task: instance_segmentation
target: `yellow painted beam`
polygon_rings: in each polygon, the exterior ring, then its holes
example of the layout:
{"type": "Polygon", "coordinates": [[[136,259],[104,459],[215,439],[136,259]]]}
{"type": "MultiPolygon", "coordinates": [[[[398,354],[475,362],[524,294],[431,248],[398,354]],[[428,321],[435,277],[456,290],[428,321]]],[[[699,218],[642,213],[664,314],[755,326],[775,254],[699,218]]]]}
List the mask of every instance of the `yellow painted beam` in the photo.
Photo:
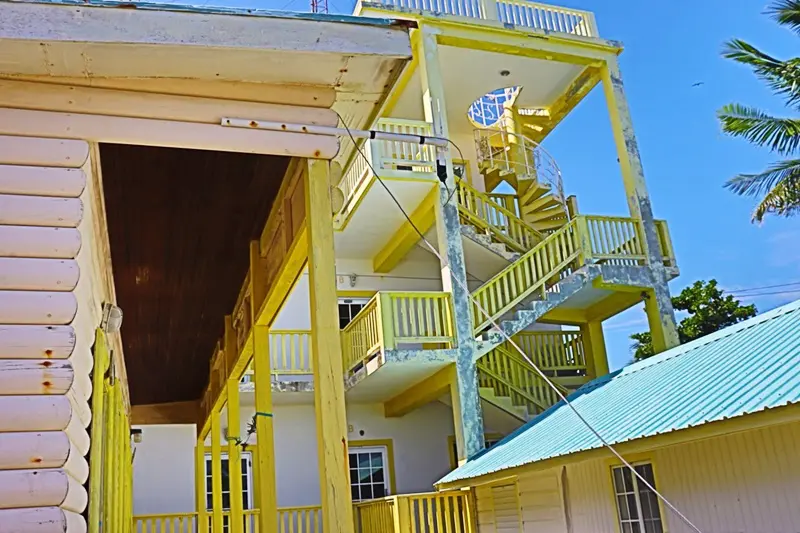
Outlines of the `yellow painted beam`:
{"type": "Polygon", "coordinates": [[[256,431],[258,452],[256,461],[258,485],[256,492],[257,498],[256,507],[260,509],[259,522],[259,531],[263,533],[272,533],[276,532],[277,498],[275,463],[273,410],[270,369],[269,336],[269,329],[264,326],[258,325],[254,327],[253,344],[253,367],[255,386],[256,431]]]}
{"type": "Polygon", "coordinates": [[[448,366],[438,371],[433,375],[410,387],[398,395],[384,403],[384,413],[386,417],[399,417],[411,412],[420,407],[435,400],[448,393],[453,380],[454,365],[450,364],[448,366]]]}
{"type": "Polygon", "coordinates": [[[522,128],[520,133],[533,140],[540,143],[583,99],[601,81],[601,73],[600,68],[589,65],[581,73],[570,85],[552,104],[547,107],[548,113],[547,117],[525,116],[520,114],[519,119],[523,125],[529,124],[541,127],[540,131],[530,128],[522,128]]]}
{"type": "Polygon", "coordinates": [[[587,321],[602,321],[620,313],[637,304],[642,300],[642,290],[635,292],[621,291],[615,292],[604,299],[585,310],[585,314],[587,321]]]}
{"type": "Polygon", "coordinates": [[[390,273],[414,247],[420,240],[420,236],[415,227],[424,234],[435,222],[435,205],[439,196],[439,187],[435,185],[418,206],[410,215],[413,224],[405,220],[398,229],[390,238],[384,247],[373,257],[373,270],[377,273],[390,273]]]}
{"type": "Polygon", "coordinates": [[[322,530],[326,533],[353,533],[354,527],[348,468],[347,431],[344,391],[344,380],[340,334],[337,316],[337,299],[333,227],[329,178],[329,162],[320,160],[309,160],[305,186],[308,238],[308,254],[312,341],[315,411],[322,510],[322,530]]]}
{"type": "MultiPolygon", "coordinates": [[[[228,379],[226,383],[227,391],[227,440],[230,511],[229,525],[228,532],[233,533],[243,533],[243,513],[241,454],[239,443],[241,438],[240,431],[241,422],[240,409],[239,379],[228,379]]],[[[236,350],[236,341],[231,316],[225,316],[224,348],[226,355],[226,359],[230,359],[236,350]]]]}
{"type": "Polygon", "coordinates": [[[208,533],[207,493],[206,490],[206,475],[205,444],[203,438],[198,438],[195,448],[195,505],[198,516],[197,533],[208,533]]]}
{"type": "Polygon", "coordinates": [[[220,412],[215,410],[211,414],[211,465],[212,487],[212,533],[223,533],[222,483],[221,454],[221,431],[220,412]]]}
{"type": "Polygon", "coordinates": [[[115,414],[115,399],[118,387],[106,380],[105,401],[105,424],[103,436],[105,453],[103,461],[103,512],[102,516],[104,521],[108,522],[111,521],[114,496],[114,492],[113,488],[119,480],[115,478],[115,473],[112,467],[117,451],[114,447],[114,442],[111,438],[114,434],[115,428],[117,421],[115,414]]]}

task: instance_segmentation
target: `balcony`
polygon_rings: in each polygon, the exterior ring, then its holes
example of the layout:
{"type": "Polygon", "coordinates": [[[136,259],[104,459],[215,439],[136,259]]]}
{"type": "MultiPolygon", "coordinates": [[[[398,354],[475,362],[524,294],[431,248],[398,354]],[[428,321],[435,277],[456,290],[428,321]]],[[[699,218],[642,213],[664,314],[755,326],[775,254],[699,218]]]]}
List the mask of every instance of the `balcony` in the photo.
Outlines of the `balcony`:
{"type": "Polygon", "coordinates": [[[391,496],[380,499],[366,501],[354,504],[354,515],[357,533],[477,533],[477,527],[470,492],[446,492],[391,496]]]}
{"type": "Polygon", "coordinates": [[[594,14],[590,12],[522,0],[378,0],[366,1],[360,0],[353,13],[359,15],[367,9],[399,10],[415,12],[426,12],[488,22],[498,22],[502,24],[542,31],[560,33],[582,37],[595,38],[599,36],[594,14]]]}

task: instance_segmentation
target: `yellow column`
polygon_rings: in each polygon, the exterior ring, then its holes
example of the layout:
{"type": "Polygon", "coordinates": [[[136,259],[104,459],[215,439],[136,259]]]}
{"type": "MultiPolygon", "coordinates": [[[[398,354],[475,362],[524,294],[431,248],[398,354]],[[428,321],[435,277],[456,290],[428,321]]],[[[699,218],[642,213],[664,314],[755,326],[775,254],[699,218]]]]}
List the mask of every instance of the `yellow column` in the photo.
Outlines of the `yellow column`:
{"type": "Polygon", "coordinates": [[[592,321],[581,326],[581,331],[585,353],[587,370],[589,377],[594,378],[602,376],[609,372],[602,322],[598,321],[592,321]]]}
{"type": "MultiPolygon", "coordinates": [[[[475,359],[476,347],[473,326],[472,306],[467,288],[465,263],[457,202],[450,195],[456,185],[450,149],[440,151],[440,157],[444,158],[447,177],[446,183],[439,186],[439,200],[436,204],[436,224],[439,250],[441,257],[441,271],[443,290],[451,294],[457,353],[455,385],[459,408],[454,409],[454,423],[461,428],[462,439],[458,439],[458,455],[461,460],[474,456],[484,448],[484,433],[475,359]]],[[[427,121],[432,123],[434,135],[443,138],[449,138],[445,98],[436,35],[424,30],[415,30],[412,37],[414,56],[419,58],[425,116],[427,121]]]]}
{"type": "Polygon", "coordinates": [[[109,354],[107,346],[105,333],[97,328],[94,349],[94,365],[92,379],[92,414],[94,421],[91,426],[91,453],[89,482],[88,527],[89,533],[99,533],[101,524],[101,516],[103,504],[102,486],[103,482],[104,450],[104,440],[103,436],[105,415],[105,391],[104,376],[109,364],[109,354]]]}
{"type": "Polygon", "coordinates": [[[255,507],[260,510],[259,519],[259,532],[264,533],[274,533],[277,528],[277,505],[276,492],[273,414],[270,368],[269,339],[269,331],[267,327],[255,325],[253,329],[254,335],[253,377],[255,385],[256,433],[258,454],[257,455],[257,473],[256,477],[260,486],[256,492],[258,498],[255,507]]]}
{"type": "Polygon", "coordinates": [[[322,508],[322,530],[326,533],[350,533],[354,531],[354,525],[347,459],[347,427],[344,392],[344,380],[340,333],[337,317],[337,296],[329,172],[329,161],[310,160],[306,177],[306,220],[308,235],[308,253],[314,385],[315,411],[322,508]]]}
{"type": "Polygon", "coordinates": [[[116,394],[116,385],[111,384],[106,386],[105,425],[105,430],[103,435],[104,447],[103,473],[104,473],[103,491],[104,503],[103,501],[102,524],[110,525],[113,521],[114,487],[117,482],[113,466],[115,456],[117,451],[114,447],[114,437],[116,426],[116,418],[114,398],[116,394]]]}
{"type": "Polygon", "coordinates": [[[205,439],[201,435],[196,442],[195,453],[195,497],[197,517],[197,527],[196,529],[198,533],[208,533],[208,528],[207,499],[206,494],[206,472],[205,449],[205,439]]]}
{"type": "Polygon", "coordinates": [[[211,415],[211,463],[212,485],[212,533],[223,533],[222,494],[221,445],[221,429],[220,414],[217,410],[212,410],[211,415]]]}
{"type": "Polygon", "coordinates": [[[230,533],[242,533],[243,527],[242,475],[241,464],[241,452],[238,442],[240,434],[239,380],[229,378],[227,382],[228,456],[230,503],[230,522],[229,529],[230,533]]]}

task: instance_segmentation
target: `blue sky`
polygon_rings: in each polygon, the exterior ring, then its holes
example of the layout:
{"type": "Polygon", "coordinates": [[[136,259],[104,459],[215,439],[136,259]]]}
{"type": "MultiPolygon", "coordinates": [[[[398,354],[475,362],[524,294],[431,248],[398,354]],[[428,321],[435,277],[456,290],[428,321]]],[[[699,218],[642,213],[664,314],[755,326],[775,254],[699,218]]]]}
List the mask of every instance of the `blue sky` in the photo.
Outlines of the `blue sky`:
{"type": "MultiPolygon", "coordinates": [[[[769,218],[760,227],[749,222],[754,200],[736,196],[721,187],[726,179],[738,173],[760,171],[775,158],[768,152],[722,135],[714,112],[728,102],[742,102],[779,114],[787,112],[781,103],[745,68],[719,56],[724,41],[734,37],[744,39],[781,58],[791,57],[800,39],[764,15],[767,0],[712,0],[661,2],[634,0],[559,0],[550,3],[594,11],[601,36],[623,42],[625,49],[620,61],[655,215],[668,220],[682,276],[670,283],[674,295],[696,280],[716,278],[722,287],[730,290],[777,285],[800,281],[800,219],[769,218]]],[[[578,196],[581,213],[616,215],[628,213],[602,89],[596,88],[544,143],[562,168],[566,192],[578,196]]],[[[638,306],[604,323],[611,368],[618,368],[631,360],[629,334],[647,329],[644,311],[638,306]]],[[[208,4],[308,11],[308,0],[208,0],[208,4]]],[[[799,292],[767,295],[744,299],[764,311],[800,297],[800,285],[752,292],[770,293],[794,289],[799,292]]],[[[328,0],[332,12],[351,13],[353,0],[328,0]]]]}

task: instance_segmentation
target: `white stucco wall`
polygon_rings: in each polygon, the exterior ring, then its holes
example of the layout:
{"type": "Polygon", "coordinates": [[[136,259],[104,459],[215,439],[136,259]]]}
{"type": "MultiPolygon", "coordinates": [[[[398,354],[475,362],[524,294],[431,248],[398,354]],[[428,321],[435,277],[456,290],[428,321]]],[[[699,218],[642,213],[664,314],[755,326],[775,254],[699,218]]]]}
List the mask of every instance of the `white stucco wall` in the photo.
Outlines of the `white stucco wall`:
{"type": "MultiPolygon", "coordinates": [[[[431,491],[433,483],[449,470],[448,436],[453,435],[452,413],[446,405],[434,402],[400,418],[384,418],[382,404],[351,404],[347,409],[350,441],[392,439],[397,492],[402,493],[431,491]]],[[[194,464],[195,426],[143,426],[143,442],[138,444],[134,466],[134,514],[189,512],[194,511],[194,464]]],[[[274,409],[276,468],[279,507],[320,504],[315,418],[313,405],[276,405],[274,409]]],[[[254,412],[252,406],[242,406],[241,435],[254,412]]],[[[223,416],[222,427],[228,424],[223,416]]]]}

